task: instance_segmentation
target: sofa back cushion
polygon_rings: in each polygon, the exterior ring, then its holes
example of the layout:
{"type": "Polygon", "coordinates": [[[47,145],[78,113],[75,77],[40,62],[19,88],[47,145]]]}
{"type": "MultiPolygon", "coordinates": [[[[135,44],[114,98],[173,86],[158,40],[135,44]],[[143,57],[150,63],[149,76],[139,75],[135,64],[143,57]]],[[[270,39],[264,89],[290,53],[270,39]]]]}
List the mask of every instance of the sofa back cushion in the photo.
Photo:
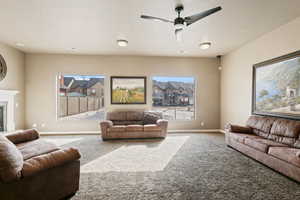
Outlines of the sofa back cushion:
{"type": "Polygon", "coordinates": [[[157,120],[162,119],[162,117],[163,117],[161,112],[151,111],[145,111],[144,114],[144,120],[143,118],[144,125],[151,124],[156,124],[157,120]]]}
{"type": "Polygon", "coordinates": [[[129,121],[143,121],[143,111],[127,111],[126,114],[126,120],[129,121]]]}
{"type": "Polygon", "coordinates": [[[294,146],[296,142],[299,137],[300,131],[300,121],[284,119],[279,119],[279,118],[275,120],[270,131],[269,137],[268,138],[274,141],[286,144],[290,146],[294,146]]]}
{"type": "Polygon", "coordinates": [[[21,153],[13,143],[8,140],[5,136],[1,135],[0,136],[0,180],[3,182],[9,182],[18,179],[21,175],[21,171],[23,167],[23,157],[21,153]]]}
{"type": "Polygon", "coordinates": [[[107,115],[107,119],[113,121],[121,121],[126,120],[126,112],[122,111],[111,111],[113,112],[108,112],[107,115]]]}
{"type": "Polygon", "coordinates": [[[299,148],[300,150],[300,135],[298,141],[297,139],[293,146],[296,148],[299,148]]]}
{"type": "Polygon", "coordinates": [[[247,121],[247,126],[251,127],[253,129],[253,133],[260,136],[264,138],[268,138],[269,134],[273,124],[276,119],[276,118],[271,117],[257,116],[250,116],[248,120],[247,121]]]}
{"type": "Polygon", "coordinates": [[[112,121],[114,125],[129,125],[134,124],[143,125],[152,124],[156,124],[156,123],[158,119],[162,119],[162,114],[161,112],[153,111],[113,111],[107,113],[107,119],[112,121]]]}
{"type": "Polygon", "coordinates": [[[143,111],[112,111],[107,113],[107,119],[112,121],[114,125],[129,125],[134,124],[143,125],[143,111]]]}
{"type": "Polygon", "coordinates": [[[142,120],[140,121],[135,121],[131,120],[133,121],[123,120],[112,120],[114,126],[115,125],[143,125],[143,121],[142,120]]]}

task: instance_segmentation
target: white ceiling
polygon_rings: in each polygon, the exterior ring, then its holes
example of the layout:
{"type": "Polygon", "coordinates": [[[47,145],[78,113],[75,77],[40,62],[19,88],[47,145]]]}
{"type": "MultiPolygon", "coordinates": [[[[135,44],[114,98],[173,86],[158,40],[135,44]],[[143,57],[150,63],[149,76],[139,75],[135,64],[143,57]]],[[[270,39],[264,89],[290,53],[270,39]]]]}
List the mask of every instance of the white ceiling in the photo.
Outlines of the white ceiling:
{"type": "Polygon", "coordinates": [[[300,16],[300,1],[296,0],[0,0],[0,41],[13,46],[18,42],[24,43],[26,47],[18,48],[25,52],[42,53],[65,53],[88,54],[116,54],[139,55],[182,56],[180,50],[186,51],[185,56],[215,56],[221,54],[225,54],[247,42],[295,18],[300,16]],[[200,21],[186,28],[183,37],[184,42],[179,43],[175,41],[174,28],[172,24],[155,22],[141,19],[139,15],[143,14],[166,18],[171,20],[175,18],[176,14],[174,10],[175,4],[179,1],[185,5],[183,16],[187,16],[218,6],[222,6],[223,10],[200,21]],[[197,44],[206,41],[212,42],[212,47],[208,50],[201,50],[197,44]],[[117,46],[116,42],[117,38],[129,40],[129,46],[125,48],[117,46]],[[69,49],[76,48],[75,52],[69,49]]]}

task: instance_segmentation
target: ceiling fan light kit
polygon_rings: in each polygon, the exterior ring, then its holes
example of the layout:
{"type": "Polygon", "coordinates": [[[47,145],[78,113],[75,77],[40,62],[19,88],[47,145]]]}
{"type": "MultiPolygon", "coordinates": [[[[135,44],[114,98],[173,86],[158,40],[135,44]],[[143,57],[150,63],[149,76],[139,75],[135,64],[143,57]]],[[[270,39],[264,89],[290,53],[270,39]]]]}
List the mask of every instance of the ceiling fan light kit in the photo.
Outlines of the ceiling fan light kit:
{"type": "Polygon", "coordinates": [[[180,13],[184,10],[184,6],[182,4],[175,6],[175,10],[177,13],[177,18],[173,21],[166,19],[145,15],[141,15],[141,18],[145,19],[149,19],[151,20],[164,22],[171,23],[173,24],[175,28],[175,32],[176,40],[180,42],[179,38],[181,38],[182,32],[184,28],[184,26],[188,26],[198,21],[199,20],[204,18],[208,16],[221,10],[223,8],[219,7],[221,6],[213,8],[197,14],[185,17],[184,18],[180,16],[180,13]]]}
{"type": "Polygon", "coordinates": [[[176,29],[175,32],[175,36],[177,41],[180,42],[182,41],[182,35],[183,29],[176,29]]]}

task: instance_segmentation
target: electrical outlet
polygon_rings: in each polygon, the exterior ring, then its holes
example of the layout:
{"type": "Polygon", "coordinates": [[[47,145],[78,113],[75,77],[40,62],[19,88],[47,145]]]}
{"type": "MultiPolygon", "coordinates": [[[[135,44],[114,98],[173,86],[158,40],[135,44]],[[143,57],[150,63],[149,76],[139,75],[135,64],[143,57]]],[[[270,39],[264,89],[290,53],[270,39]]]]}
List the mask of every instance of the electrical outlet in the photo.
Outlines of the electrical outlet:
{"type": "Polygon", "coordinates": [[[204,126],[206,124],[203,122],[201,122],[201,126],[204,126]]]}

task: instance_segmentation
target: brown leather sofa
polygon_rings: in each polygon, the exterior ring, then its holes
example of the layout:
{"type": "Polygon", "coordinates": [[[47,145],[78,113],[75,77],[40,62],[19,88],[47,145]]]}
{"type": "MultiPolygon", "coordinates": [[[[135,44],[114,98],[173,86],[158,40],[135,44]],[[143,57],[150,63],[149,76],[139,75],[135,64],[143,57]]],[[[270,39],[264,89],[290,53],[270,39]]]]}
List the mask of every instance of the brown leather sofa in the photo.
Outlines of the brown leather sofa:
{"type": "Polygon", "coordinates": [[[246,126],[240,126],[228,124],[225,129],[226,131],[226,141],[227,145],[249,156],[275,170],[299,182],[300,182],[300,121],[270,117],[256,116],[251,116],[248,120],[246,126]]]}
{"type": "Polygon", "coordinates": [[[103,140],[114,139],[119,139],[140,138],[165,138],[167,133],[168,121],[162,119],[162,113],[158,112],[150,111],[115,111],[107,113],[107,120],[100,122],[101,132],[102,138],[103,140]]]}
{"type": "Polygon", "coordinates": [[[5,135],[0,135],[0,200],[56,200],[63,199],[76,193],[79,188],[80,162],[79,160],[80,156],[79,152],[74,148],[62,149],[58,148],[55,144],[51,143],[39,138],[39,133],[35,130],[25,130],[27,131],[18,132],[4,136],[5,135]]]}

